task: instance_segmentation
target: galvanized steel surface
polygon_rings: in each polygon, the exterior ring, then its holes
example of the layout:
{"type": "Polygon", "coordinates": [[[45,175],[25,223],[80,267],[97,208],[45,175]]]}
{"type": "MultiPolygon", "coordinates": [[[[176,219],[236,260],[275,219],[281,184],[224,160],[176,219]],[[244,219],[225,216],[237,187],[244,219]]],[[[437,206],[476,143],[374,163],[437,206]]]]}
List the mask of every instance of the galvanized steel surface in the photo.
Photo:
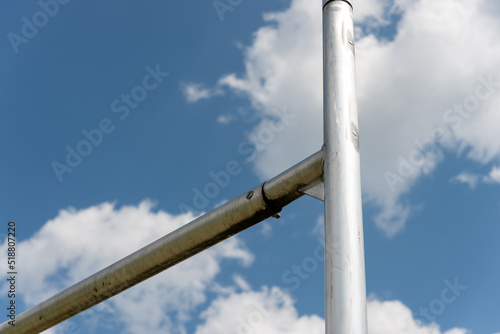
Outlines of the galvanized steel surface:
{"type": "Polygon", "coordinates": [[[91,276],[27,311],[17,316],[15,328],[4,322],[0,327],[0,333],[39,333],[145,280],[257,223],[277,214],[282,208],[303,195],[302,191],[324,179],[326,258],[325,262],[326,334],[367,334],[363,225],[362,220],[358,124],[355,77],[355,55],[352,10],[353,0],[323,0],[324,84],[324,149],[272,179],[251,190],[91,276]]]}
{"type": "Polygon", "coordinates": [[[0,333],[32,334],[41,332],[147,279],[184,260],[232,236],[259,222],[277,214],[285,206],[303,195],[298,189],[321,176],[323,169],[323,152],[319,151],[307,159],[267,182],[256,187],[143,248],[63,291],[44,302],[24,312],[16,317],[16,327],[10,326],[6,322],[0,325],[0,333]]]}
{"type": "Polygon", "coordinates": [[[339,1],[343,1],[349,3],[351,6],[351,8],[354,4],[354,0],[323,0],[323,8],[328,2],[339,1]]]}
{"type": "Polygon", "coordinates": [[[324,127],[325,159],[324,171],[325,189],[325,249],[326,253],[325,272],[326,334],[366,334],[366,298],[363,231],[360,174],[358,121],[356,94],[354,37],[352,7],[348,2],[335,0],[327,3],[323,10],[324,84],[324,127]]]}

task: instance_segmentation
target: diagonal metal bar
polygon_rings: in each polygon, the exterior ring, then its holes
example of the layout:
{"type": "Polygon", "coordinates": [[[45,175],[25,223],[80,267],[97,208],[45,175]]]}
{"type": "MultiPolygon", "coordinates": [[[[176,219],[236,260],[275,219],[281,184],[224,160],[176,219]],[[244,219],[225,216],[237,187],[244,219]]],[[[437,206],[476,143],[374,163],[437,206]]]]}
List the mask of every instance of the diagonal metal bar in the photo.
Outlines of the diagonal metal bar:
{"type": "Polygon", "coordinates": [[[214,245],[280,212],[282,208],[304,195],[300,190],[321,176],[323,172],[323,151],[319,151],[303,161],[272,179],[254,188],[184,226],[61,292],[47,300],[17,316],[15,328],[6,322],[0,325],[0,333],[32,334],[41,332],[132,287],[137,284],[214,245]]]}

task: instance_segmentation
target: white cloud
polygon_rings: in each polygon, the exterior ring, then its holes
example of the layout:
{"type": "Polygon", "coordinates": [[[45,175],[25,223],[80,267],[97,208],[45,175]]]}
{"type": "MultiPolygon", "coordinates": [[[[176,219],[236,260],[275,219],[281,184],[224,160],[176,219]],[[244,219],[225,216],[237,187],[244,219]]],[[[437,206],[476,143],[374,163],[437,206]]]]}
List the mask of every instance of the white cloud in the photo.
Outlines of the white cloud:
{"type": "Polygon", "coordinates": [[[229,115],[219,115],[217,119],[217,122],[223,124],[228,124],[232,122],[233,120],[233,118],[229,115]]]}
{"type": "Polygon", "coordinates": [[[476,187],[480,179],[478,175],[466,172],[462,172],[451,179],[452,182],[456,182],[469,185],[471,189],[477,188],[476,187]]]}
{"type": "Polygon", "coordinates": [[[188,103],[195,103],[202,99],[208,99],[219,95],[223,95],[223,91],[219,88],[212,88],[214,89],[206,88],[203,84],[193,83],[185,83],[181,85],[181,89],[188,103]]]}
{"type": "MultiPolygon", "coordinates": [[[[221,293],[201,315],[205,322],[197,327],[196,334],[210,334],[214,333],[223,334],[250,334],[254,333],[267,334],[310,333],[324,334],[324,320],[316,315],[300,315],[296,309],[292,298],[288,293],[277,287],[264,287],[259,291],[250,291],[236,292],[232,290],[227,290],[221,293]]],[[[413,317],[411,310],[399,301],[381,301],[374,299],[368,301],[367,309],[368,313],[368,334],[468,334],[467,329],[455,328],[442,332],[436,323],[425,325],[413,317]]]]}
{"type": "Polygon", "coordinates": [[[500,183],[500,167],[493,167],[488,175],[481,175],[468,172],[463,172],[457,175],[450,180],[452,182],[456,182],[466,184],[468,184],[472,190],[480,183],[485,184],[495,184],[500,183]]]}
{"type": "Polygon", "coordinates": [[[325,236],[324,231],[324,215],[321,215],[321,216],[317,218],[315,225],[311,231],[312,234],[315,238],[323,240],[325,236]]]}
{"type": "Polygon", "coordinates": [[[261,226],[260,233],[267,239],[271,238],[273,233],[273,228],[271,224],[269,222],[265,221],[260,224],[261,226]]]}
{"type": "MultiPolygon", "coordinates": [[[[47,222],[34,236],[19,243],[18,249],[22,250],[22,258],[18,269],[20,273],[18,286],[22,287],[22,298],[28,306],[34,305],[148,244],[185,224],[194,218],[190,213],[174,216],[162,211],[153,212],[153,204],[149,201],[143,201],[137,206],[124,206],[118,209],[112,203],[105,203],[81,210],[69,209],[60,211],[57,217],[47,222]]],[[[224,260],[236,260],[247,267],[252,261],[254,256],[247,251],[240,239],[234,237],[146,281],[98,306],[87,314],[88,322],[105,323],[110,313],[117,322],[108,325],[124,324],[127,329],[123,333],[146,333],[183,332],[183,325],[189,318],[194,308],[206,301],[206,294],[220,270],[220,262],[224,260]]],[[[4,242],[0,249],[6,248],[4,242]]]]}
{"type": "MultiPolygon", "coordinates": [[[[466,153],[466,157],[484,163],[500,156],[500,141],[496,140],[500,115],[496,110],[500,104],[500,73],[496,73],[500,66],[499,19],[500,11],[490,9],[484,0],[398,0],[395,11],[402,15],[394,38],[390,42],[372,34],[364,35],[358,40],[357,59],[358,94],[360,118],[362,177],[365,200],[380,207],[380,212],[375,218],[376,224],[390,236],[401,230],[413,212],[411,204],[405,202],[404,196],[420,177],[430,174],[443,157],[442,148],[466,153]]],[[[256,136],[273,117],[273,110],[286,106],[296,117],[254,160],[257,173],[264,178],[271,177],[319,149],[322,144],[322,12],[308,0],[294,0],[286,11],[264,15],[268,24],[255,32],[253,42],[245,51],[244,58],[246,70],[244,75],[229,74],[221,78],[219,84],[246,95],[264,119],[249,136],[256,136]]],[[[355,9],[356,18],[383,25],[387,24],[388,1],[377,1],[368,6],[363,3],[355,9]]]]}
{"type": "MultiPolygon", "coordinates": [[[[238,238],[234,237],[186,261],[83,313],[76,323],[73,319],[45,333],[77,332],[79,326],[84,326],[88,331],[102,330],[119,333],[186,333],[186,324],[199,314],[201,305],[207,301],[207,292],[216,293],[216,298],[209,301],[200,316],[202,321],[196,329],[196,334],[253,333],[273,334],[324,333],[324,320],[316,315],[301,315],[295,307],[292,296],[279,287],[263,287],[256,292],[240,274],[233,274],[234,285],[227,287],[220,286],[215,279],[220,270],[220,262],[224,260],[236,260],[246,266],[252,262],[253,257],[238,238]]],[[[45,299],[59,290],[76,282],[190,221],[194,218],[190,213],[174,216],[162,211],[154,212],[151,201],[144,201],[137,206],[125,206],[117,209],[114,204],[106,203],[80,210],[70,209],[61,211],[56,218],[47,222],[34,236],[21,242],[17,247],[23,250],[19,270],[19,286],[23,286],[22,297],[29,306],[45,299]]],[[[401,334],[441,334],[437,324],[424,325],[412,317],[411,311],[399,301],[380,301],[371,298],[368,303],[369,334],[401,334]]],[[[455,328],[443,334],[466,334],[467,330],[455,328]]],[[[5,242],[0,248],[5,255],[5,242]]]]}
{"type": "Polygon", "coordinates": [[[222,334],[248,334],[252,333],[267,334],[293,334],[306,333],[317,334],[324,333],[324,321],[316,315],[304,316],[299,316],[293,304],[292,298],[277,287],[269,288],[265,287],[260,291],[247,291],[239,293],[232,292],[226,295],[221,296],[212,302],[208,309],[203,312],[201,316],[205,322],[197,327],[195,334],[211,334],[215,333],[222,334]]]}
{"type": "Polygon", "coordinates": [[[491,171],[488,176],[484,177],[484,181],[487,183],[500,183],[500,167],[493,167],[491,171]]]}
{"type": "Polygon", "coordinates": [[[418,319],[414,318],[410,309],[401,302],[399,301],[381,301],[374,299],[368,301],[367,310],[368,308],[368,322],[369,334],[442,334],[466,334],[470,332],[462,328],[454,328],[444,332],[442,332],[436,323],[432,323],[425,325],[418,319]]]}
{"type": "Polygon", "coordinates": [[[249,291],[251,290],[251,286],[250,285],[241,275],[237,274],[233,274],[233,280],[237,287],[242,290],[245,291],[249,291]]]}
{"type": "Polygon", "coordinates": [[[469,334],[472,332],[463,328],[454,328],[445,332],[444,334],[469,334]]]}
{"type": "MultiPolygon", "coordinates": [[[[358,22],[372,17],[376,18],[383,23],[384,12],[390,4],[390,0],[376,0],[374,1],[359,1],[355,2],[355,18],[358,22]]],[[[409,2],[406,0],[401,2],[401,6],[405,4],[402,2],[409,2]]]]}

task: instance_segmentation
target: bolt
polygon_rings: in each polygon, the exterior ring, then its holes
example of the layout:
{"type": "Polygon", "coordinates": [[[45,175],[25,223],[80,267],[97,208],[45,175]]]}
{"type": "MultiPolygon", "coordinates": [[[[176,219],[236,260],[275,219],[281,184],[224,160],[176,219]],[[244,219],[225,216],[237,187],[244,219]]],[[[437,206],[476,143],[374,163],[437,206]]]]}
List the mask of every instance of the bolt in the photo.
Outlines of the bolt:
{"type": "Polygon", "coordinates": [[[253,196],[253,191],[252,191],[248,192],[248,193],[246,197],[247,199],[251,199],[253,196]]]}

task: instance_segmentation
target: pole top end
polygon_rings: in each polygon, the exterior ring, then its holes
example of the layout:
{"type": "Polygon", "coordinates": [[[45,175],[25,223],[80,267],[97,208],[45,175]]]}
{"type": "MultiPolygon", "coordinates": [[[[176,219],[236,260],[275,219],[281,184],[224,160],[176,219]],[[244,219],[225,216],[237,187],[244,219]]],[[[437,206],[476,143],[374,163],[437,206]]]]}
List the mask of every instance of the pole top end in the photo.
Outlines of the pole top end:
{"type": "Polygon", "coordinates": [[[353,4],[354,0],[323,0],[323,9],[325,5],[330,2],[335,1],[343,1],[348,3],[352,6],[350,7],[353,7],[353,4]]]}

